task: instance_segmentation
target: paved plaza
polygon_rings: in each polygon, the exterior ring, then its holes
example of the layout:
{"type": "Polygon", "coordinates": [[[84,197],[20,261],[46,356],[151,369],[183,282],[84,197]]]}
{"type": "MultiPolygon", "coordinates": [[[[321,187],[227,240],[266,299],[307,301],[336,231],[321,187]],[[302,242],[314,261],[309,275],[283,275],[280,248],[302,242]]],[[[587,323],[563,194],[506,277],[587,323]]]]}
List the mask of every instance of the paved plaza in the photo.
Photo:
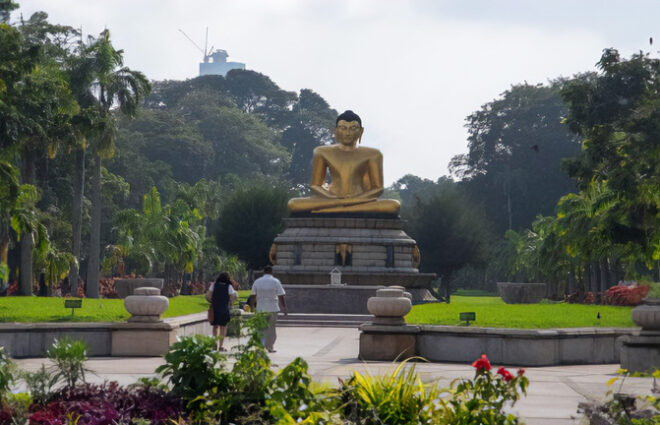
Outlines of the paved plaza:
{"type": "MultiPolygon", "coordinates": [[[[608,388],[605,383],[615,375],[619,366],[615,364],[603,365],[586,365],[525,368],[530,384],[527,395],[512,410],[522,417],[528,425],[579,424],[578,403],[592,399],[603,399],[608,390],[614,389],[618,392],[632,393],[639,395],[651,393],[652,382],[651,378],[627,378],[620,389],[618,381],[613,387],[608,388]]],[[[353,370],[378,374],[393,369],[390,362],[362,362],[357,359],[358,352],[359,330],[351,328],[306,327],[278,327],[278,339],[275,345],[277,352],[270,355],[275,367],[285,365],[299,355],[309,363],[310,372],[316,380],[336,383],[338,378],[347,378],[353,370]]],[[[86,366],[95,372],[87,377],[90,382],[100,382],[107,380],[115,380],[122,384],[133,384],[139,377],[154,376],[154,370],[163,363],[162,357],[134,358],[105,358],[91,358],[86,366]]],[[[424,381],[436,381],[442,386],[447,386],[456,378],[473,376],[474,370],[469,363],[474,359],[466,359],[465,364],[434,363],[417,363],[416,367],[424,381]]],[[[28,370],[37,370],[48,359],[17,359],[18,367],[28,370]]],[[[231,337],[226,345],[230,347],[238,342],[231,337]]]]}

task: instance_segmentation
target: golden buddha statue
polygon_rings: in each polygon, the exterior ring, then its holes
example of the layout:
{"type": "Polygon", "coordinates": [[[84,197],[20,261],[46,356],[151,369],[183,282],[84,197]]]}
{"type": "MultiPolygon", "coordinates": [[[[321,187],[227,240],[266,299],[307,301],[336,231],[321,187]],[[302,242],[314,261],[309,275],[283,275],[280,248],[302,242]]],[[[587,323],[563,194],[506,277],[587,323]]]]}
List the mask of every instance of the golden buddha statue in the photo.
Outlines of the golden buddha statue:
{"type": "Polygon", "coordinates": [[[313,196],[291,199],[288,203],[288,210],[293,213],[309,212],[314,213],[375,213],[398,214],[401,204],[395,199],[377,199],[383,192],[382,154],[379,150],[358,145],[364,130],[359,116],[351,111],[346,111],[337,117],[335,131],[336,144],[316,147],[313,153],[311,189],[313,196]],[[328,170],[330,177],[330,185],[325,183],[328,170]]]}

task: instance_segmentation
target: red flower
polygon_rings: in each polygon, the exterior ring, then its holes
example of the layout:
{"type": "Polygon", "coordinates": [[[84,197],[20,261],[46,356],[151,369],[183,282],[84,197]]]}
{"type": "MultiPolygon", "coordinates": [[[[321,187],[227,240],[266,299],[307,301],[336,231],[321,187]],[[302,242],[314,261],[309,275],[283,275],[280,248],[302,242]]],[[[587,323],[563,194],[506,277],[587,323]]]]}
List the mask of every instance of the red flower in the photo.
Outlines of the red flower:
{"type": "Polygon", "coordinates": [[[514,379],[513,375],[507,370],[503,367],[500,367],[497,371],[498,374],[502,376],[505,381],[508,382],[514,379]]]}
{"type": "Polygon", "coordinates": [[[523,369],[518,369],[517,374],[519,376],[523,376],[525,372],[525,370],[523,369]]]}
{"type": "Polygon", "coordinates": [[[472,365],[474,367],[479,371],[484,370],[488,371],[491,369],[491,365],[486,355],[482,353],[482,356],[478,359],[473,362],[472,365]]]}

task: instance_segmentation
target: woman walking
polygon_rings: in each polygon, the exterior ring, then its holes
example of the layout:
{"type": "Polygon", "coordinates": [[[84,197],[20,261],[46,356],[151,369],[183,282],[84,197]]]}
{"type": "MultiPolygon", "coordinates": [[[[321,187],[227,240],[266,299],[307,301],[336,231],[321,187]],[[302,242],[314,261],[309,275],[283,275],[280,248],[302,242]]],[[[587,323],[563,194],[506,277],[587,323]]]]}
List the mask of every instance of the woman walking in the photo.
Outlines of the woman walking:
{"type": "Polygon", "coordinates": [[[239,285],[225,272],[221,272],[215,282],[208,291],[212,293],[210,299],[211,303],[209,315],[209,319],[213,327],[213,334],[218,340],[217,351],[226,351],[226,349],[222,346],[227,333],[227,326],[230,320],[230,307],[234,300],[237,294],[236,290],[239,285]]]}

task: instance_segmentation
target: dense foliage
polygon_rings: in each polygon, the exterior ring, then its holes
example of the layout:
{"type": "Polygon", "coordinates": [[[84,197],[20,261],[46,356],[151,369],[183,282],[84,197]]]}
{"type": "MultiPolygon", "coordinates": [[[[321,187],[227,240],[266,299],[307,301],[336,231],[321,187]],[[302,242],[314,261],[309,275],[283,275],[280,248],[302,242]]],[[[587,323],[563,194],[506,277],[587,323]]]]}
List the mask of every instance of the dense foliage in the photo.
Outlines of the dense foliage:
{"type": "Polygon", "coordinates": [[[601,72],[590,78],[576,79],[566,84],[562,93],[569,107],[565,122],[582,140],[582,152],[578,157],[565,159],[563,165],[570,175],[578,180],[580,191],[563,196],[556,205],[556,216],[539,217],[529,229],[520,233],[510,232],[508,239],[515,245],[517,256],[515,268],[531,279],[555,282],[568,288],[603,293],[611,286],[624,279],[645,278],[652,280],[659,278],[660,242],[660,147],[658,143],[660,124],[659,105],[660,61],[641,53],[626,60],[621,58],[615,49],[606,49],[598,65],[601,72]]]}

